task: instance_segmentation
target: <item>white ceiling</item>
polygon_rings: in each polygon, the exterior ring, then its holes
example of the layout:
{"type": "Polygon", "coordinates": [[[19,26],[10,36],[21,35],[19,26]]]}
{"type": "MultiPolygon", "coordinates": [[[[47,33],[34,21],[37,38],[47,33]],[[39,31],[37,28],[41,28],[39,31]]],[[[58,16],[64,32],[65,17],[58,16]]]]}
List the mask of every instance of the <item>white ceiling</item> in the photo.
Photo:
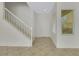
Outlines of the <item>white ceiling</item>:
{"type": "Polygon", "coordinates": [[[51,11],[52,10],[53,10],[55,3],[56,2],[28,2],[28,4],[35,12],[40,13],[47,13],[51,11]]]}

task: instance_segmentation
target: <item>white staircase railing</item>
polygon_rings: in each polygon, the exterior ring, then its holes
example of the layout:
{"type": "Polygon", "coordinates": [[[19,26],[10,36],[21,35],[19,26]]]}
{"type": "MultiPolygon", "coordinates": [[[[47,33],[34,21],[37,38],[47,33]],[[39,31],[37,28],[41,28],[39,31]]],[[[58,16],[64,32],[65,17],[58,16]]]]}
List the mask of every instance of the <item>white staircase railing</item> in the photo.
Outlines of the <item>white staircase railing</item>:
{"type": "Polygon", "coordinates": [[[32,41],[32,27],[31,27],[24,23],[21,19],[16,16],[10,11],[6,8],[4,8],[5,12],[5,20],[11,24],[15,27],[26,36],[29,36],[32,41]]]}

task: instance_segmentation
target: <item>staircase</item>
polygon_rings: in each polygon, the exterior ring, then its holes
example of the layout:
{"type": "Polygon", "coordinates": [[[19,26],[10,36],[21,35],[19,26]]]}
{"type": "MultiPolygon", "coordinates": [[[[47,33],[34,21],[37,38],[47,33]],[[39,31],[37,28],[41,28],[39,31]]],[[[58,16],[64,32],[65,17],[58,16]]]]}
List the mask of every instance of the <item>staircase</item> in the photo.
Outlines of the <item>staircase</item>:
{"type": "Polygon", "coordinates": [[[14,15],[11,11],[6,8],[3,9],[5,10],[4,17],[5,19],[4,20],[9,23],[14,27],[20,32],[27,37],[27,35],[30,39],[31,43],[32,46],[32,27],[23,22],[20,18],[14,15]]]}

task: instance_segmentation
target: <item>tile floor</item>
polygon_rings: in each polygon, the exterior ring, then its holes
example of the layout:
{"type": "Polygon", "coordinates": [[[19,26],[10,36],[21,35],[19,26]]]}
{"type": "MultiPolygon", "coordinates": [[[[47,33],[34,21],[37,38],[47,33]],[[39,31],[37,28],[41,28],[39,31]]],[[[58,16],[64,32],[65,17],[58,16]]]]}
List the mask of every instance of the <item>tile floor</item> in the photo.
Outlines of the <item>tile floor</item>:
{"type": "Polygon", "coordinates": [[[79,56],[79,49],[68,49],[70,48],[64,49],[59,48],[61,49],[57,48],[55,48],[55,46],[50,38],[36,38],[33,43],[33,47],[29,48],[25,47],[0,47],[0,56],[79,56]]]}

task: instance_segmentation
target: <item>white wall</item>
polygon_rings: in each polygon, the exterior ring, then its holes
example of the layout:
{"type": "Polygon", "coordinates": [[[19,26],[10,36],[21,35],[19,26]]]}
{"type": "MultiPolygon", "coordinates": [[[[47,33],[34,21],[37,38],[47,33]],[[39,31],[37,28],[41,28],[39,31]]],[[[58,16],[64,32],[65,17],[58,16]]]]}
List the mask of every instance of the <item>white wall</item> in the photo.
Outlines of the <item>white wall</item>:
{"type": "Polygon", "coordinates": [[[53,15],[51,23],[51,29],[50,27],[51,31],[51,37],[55,45],[57,45],[57,32],[56,29],[57,31],[56,25],[56,21],[57,17],[56,16],[58,15],[53,15]]]}
{"type": "Polygon", "coordinates": [[[0,20],[4,19],[3,18],[4,9],[3,11],[3,9],[4,5],[1,1],[0,4],[0,20]]]}
{"type": "Polygon", "coordinates": [[[51,20],[51,14],[49,13],[50,14],[42,13],[43,14],[39,13],[41,14],[36,13],[35,22],[36,22],[35,25],[35,36],[38,37],[50,37],[51,31],[50,32],[51,20]]]}
{"type": "Polygon", "coordinates": [[[55,45],[57,45],[57,26],[56,28],[57,24],[57,3],[55,3],[53,10],[49,13],[51,13],[51,25],[50,30],[51,28],[50,32],[51,30],[51,38],[55,45]],[[52,13],[53,11],[53,15],[52,13]]]}
{"type": "Polygon", "coordinates": [[[57,6],[57,47],[60,48],[79,48],[79,33],[78,35],[79,31],[79,3],[58,3],[57,6]],[[74,34],[70,35],[62,35],[61,32],[61,9],[70,9],[74,10],[74,17],[73,18],[74,21],[73,24],[74,22],[73,27],[74,34]]]}
{"type": "MultiPolygon", "coordinates": [[[[28,5],[37,13],[49,13],[51,11],[55,4],[55,2],[28,2],[28,5]]],[[[53,11],[52,13],[54,13],[53,11]]]]}

